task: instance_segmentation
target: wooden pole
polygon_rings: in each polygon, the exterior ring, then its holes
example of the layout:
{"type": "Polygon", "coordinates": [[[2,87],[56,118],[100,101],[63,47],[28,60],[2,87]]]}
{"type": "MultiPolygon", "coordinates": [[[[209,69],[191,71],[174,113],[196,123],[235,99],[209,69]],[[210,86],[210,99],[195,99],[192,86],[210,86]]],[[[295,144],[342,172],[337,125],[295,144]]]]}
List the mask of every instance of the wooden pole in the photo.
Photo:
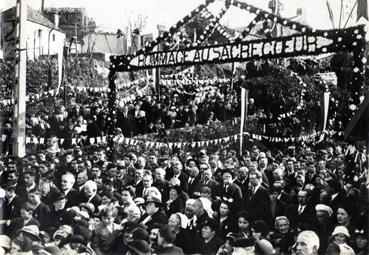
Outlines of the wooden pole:
{"type": "Polygon", "coordinates": [[[26,59],[26,38],[27,6],[26,0],[18,0],[17,7],[17,14],[19,18],[19,35],[18,62],[15,69],[15,80],[16,84],[15,89],[16,89],[15,93],[16,99],[14,120],[13,127],[13,155],[20,157],[24,157],[26,154],[26,134],[25,130],[26,126],[26,71],[27,64],[26,59]]]}

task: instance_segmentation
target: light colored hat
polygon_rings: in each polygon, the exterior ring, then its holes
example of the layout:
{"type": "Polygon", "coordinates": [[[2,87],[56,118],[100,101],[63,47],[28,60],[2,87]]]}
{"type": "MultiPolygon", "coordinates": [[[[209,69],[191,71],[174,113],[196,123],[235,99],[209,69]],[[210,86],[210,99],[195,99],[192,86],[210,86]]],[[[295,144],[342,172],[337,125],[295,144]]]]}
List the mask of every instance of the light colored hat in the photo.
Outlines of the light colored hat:
{"type": "Polygon", "coordinates": [[[181,228],[185,228],[183,229],[187,228],[189,220],[187,216],[185,214],[181,213],[176,213],[176,215],[178,215],[180,219],[181,223],[181,228]]]}
{"type": "Polygon", "coordinates": [[[38,239],[40,239],[39,234],[39,228],[35,225],[27,225],[29,226],[25,226],[20,230],[18,231],[20,232],[24,232],[29,234],[37,238],[38,239]]]}
{"type": "Polygon", "coordinates": [[[324,211],[328,213],[329,215],[329,217],[331,217],[333,213],[333,212],[332,208],[326,205],[322,204],[317,204],[315,208],[316,211],[324,211]]]}
{"type": "Polygon", "coordinates": [[[350,235],[349,232],[347,228],[343,226],[337,226],[334,230],[332,234],[332,236],[334,236],[338,234],[342,234],[348,237],[349,239],[350,235]]]}
{"type": "Polygon", "coordinates": [[[268,255],[274,255],[276,253],[275,249],[274,249],[272,244],[267,240],[265,239],[263,239],[258,242],[259,246],[262,251],[263,254],[268,255]]]}
{"type": "Polygon", "coordinates": [[[11,239],[6,235],[0,235],[0,247],[2,247],[6,249],[10,249],[11,247],[11,239]]]}
{"type": "Polygon", "coordinates": [[[145,202],[144,198],[140,197],[138,197],[134,199],[135,204],[137,205],[141,205],[145,203],[145,202]]]}

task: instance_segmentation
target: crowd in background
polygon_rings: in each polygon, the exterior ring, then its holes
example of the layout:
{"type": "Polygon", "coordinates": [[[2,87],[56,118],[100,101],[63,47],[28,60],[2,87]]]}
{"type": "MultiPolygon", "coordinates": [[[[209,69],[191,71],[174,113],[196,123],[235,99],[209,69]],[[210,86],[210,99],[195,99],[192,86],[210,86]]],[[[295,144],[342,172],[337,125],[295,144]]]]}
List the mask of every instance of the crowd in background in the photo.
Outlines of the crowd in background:
{"type": "Polygon", "coordinates": [[[367,172],[364,154],[350,146],[333,145],[319,150],[308,147],[290,147],[284,151],[273,151],[252,146],[240,156],[234,151],[226,148],[216,151],[190,149],[183,154],[159,154],[156,149],[137,152],[133,149],[127,150],[111,162],[107,157],[107,149],[98,145],[85,147],[74,146],[67,150],[41,150],[36,154],[31,154],[22,159],[3,157],[0,162],[2,221],[1,219],[0,254],[27,252],[33,254],[236,254],[368,254],[368,205],[367,172]]]}

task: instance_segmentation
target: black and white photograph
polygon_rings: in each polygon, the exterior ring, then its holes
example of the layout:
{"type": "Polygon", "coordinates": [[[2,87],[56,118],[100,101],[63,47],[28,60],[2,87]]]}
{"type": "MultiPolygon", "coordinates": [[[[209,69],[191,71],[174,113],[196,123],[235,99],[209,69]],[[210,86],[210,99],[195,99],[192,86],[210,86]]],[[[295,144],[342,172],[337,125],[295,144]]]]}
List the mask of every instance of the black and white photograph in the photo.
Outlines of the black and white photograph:
{"type": "Polygon", "coordinates": [[[0,255],[321,255],[369,255],[369,62],[369,0],[48,0],[0,0],[0,255]]]}

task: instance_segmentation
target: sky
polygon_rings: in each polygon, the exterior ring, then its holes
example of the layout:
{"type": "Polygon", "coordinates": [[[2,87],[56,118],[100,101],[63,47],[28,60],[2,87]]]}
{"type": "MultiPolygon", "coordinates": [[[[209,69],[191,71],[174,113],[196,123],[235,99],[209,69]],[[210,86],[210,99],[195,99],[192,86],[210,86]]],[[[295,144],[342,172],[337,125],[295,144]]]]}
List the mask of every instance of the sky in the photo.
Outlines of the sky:
{"type": "MultiPolygon", "coordinates": [[[[169,27],[188,14],[199,5],[205,2],[205,0],[45,0],[45,7],[82,7],[86,8],[88,15],[96,21],[99,28],[105,31],[115,31],[120,27],[124,32],[128,18],[132,20],[139,15],[147,16],[147,24],[143,32],[152,32],[158,24],[169,27]]],[[[288,18],[296,15],[296,9],[298,5],[304,5],[306,12],[306,19],[309,25],[316,28],[325,29],[330,29],[333,27],[329,18],[326,0],[280,0],[284,5],[281,16],[288,18]]],[[[231,7],[224,16],[221,21],[222,24],[233,28],[246,26],[254,16],[245,11],[235,7],[231,7]]],[[[328,0],[332,7],[336,22],[335,26],[338,27],[340,0],[328,0]]],[[[240,0],[254,5],[269,11],[267,8],[269,0],[240,0]]],[[[4,10],[14,5],[16,0],[0,0],[0,9],[4,10]]],[[[217,0],[208,8],[214,13],[218,13],[224,1],[217,0]]],[[[40,9],[41,4],[41,0],[22,0],[25,1],[36,10],[40,9]]],[[[354,0],[342,0],[347,13],[350,10],[354,0]]]]}

